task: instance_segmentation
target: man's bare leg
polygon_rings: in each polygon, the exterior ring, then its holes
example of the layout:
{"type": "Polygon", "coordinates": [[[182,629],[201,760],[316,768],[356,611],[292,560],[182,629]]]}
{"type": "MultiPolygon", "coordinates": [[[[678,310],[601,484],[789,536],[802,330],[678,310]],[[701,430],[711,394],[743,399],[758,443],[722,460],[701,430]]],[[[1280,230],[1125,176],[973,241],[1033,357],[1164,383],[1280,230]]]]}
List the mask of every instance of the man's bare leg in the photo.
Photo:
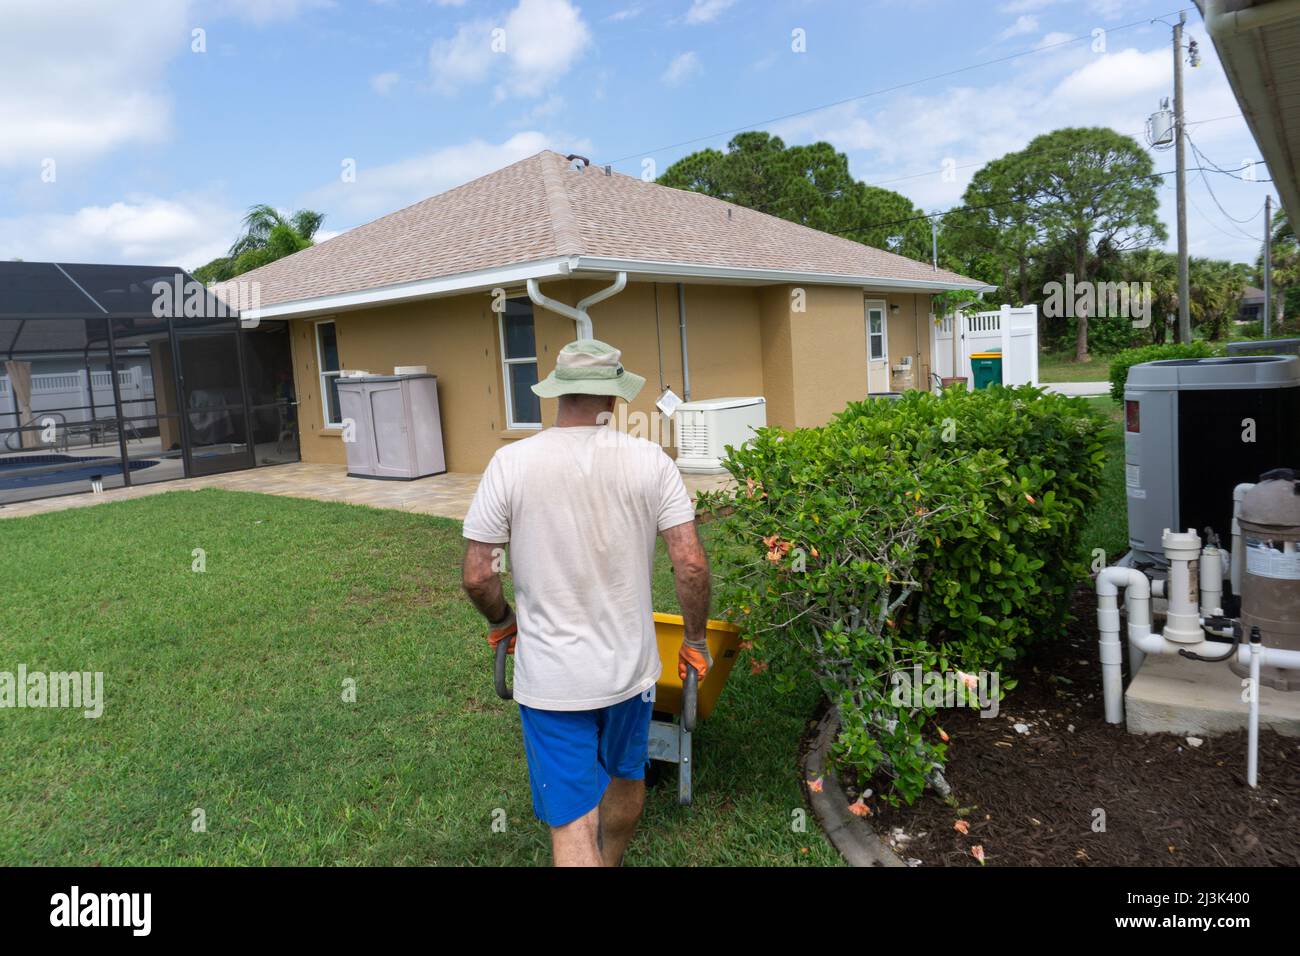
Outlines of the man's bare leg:
{"type": "Polygon", "coordinates": [[[632,780],[620,778],[612,778],[598,807],[601,836],[601,854],[605,866],[612,867],[621,865],[624,853],[633,836],[645,803],[645,789],[644,780],[632,780]]]}
{"type": "Polygon", "coordinates": [[[553,855],[553,862],[556,867],[585,866],[597,867],[603,865],[601,852],[599,847],[601,807],[598,805],[585,815],[563,826],[551,828],[553,855]]]}

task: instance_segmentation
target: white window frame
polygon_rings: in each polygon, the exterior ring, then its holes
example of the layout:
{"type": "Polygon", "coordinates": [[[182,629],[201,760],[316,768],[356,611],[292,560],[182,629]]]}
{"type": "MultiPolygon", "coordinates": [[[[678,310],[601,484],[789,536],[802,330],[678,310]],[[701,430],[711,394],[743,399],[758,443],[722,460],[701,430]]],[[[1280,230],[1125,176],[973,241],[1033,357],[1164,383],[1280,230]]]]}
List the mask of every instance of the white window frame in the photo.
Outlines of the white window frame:
{"type": "MultiPolygon", "coordinates": [[[[538,364],[538,356],[510,358],[507,355],[506,339],[504,333],[504,318],[506,313],[504,309],[498,313],[498,327],[502,372],[503,392],[505,404],[507,429],[519,429],[540,430],[543,426],[541,422],[519,422],[515,420],[513,404],[513,391],[510,378],[510,366],[521,364],[538,364]]],[[[536,311],[535,306],[533,310],[534,328],[534,350],[536,350],[536,311]]],[[[521,296],[511,296],[515,299],[523,299],[532,305],[531,300],[521,296]]],[[[540,381],[540,371],[538,375],[540,381]]]]}
{"type": "Polygon", "coordinates": [[[342,372],[342,365],[340,357],[340,369],[333,371],[325,371],[321,337],[321,326],[327,324],[334,325],[337,347],[337,325],[334,319],[323,319],[313,323],[313,330],[316,352],[319,388],[321,393],[322,415],[325,428],[343,428],[343,421],[330,421],[329,388],[327,379],[340,377],[342,372]]]}
{"type": "Polygon", "coordinates": [[[889,312],[886,300],[882,299],[866,299],[864,305],[864,319],[867,338],[867,349],[869,362],[881,362],[888,364],[889,359],[888,338],[888,320],[889,312]],[[878,334],[872,332],[870,323],[872,310],[878,310],[881,315],[881,330],[878,334]],[[881,344],[881,357],[874,357],[872,347],[872,339],[878,336],[881,344]]]}

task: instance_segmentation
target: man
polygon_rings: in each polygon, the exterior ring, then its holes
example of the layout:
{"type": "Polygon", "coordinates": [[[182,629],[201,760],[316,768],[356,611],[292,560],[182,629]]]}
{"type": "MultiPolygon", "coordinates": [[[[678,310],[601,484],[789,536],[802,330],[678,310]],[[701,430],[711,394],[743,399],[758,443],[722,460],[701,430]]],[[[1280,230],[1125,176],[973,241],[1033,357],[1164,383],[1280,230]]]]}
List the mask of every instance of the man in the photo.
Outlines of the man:
{"type": "Polygon", "coordinates": [[[514,697],[519,704],[534,810],[550,826],[555,865],[618,866],[642,811],[653,691],[661,670],[651,608],[651,577],[657,533],[665,539],[685,624],[685,639],[679,652],[679,677],[693,666],[702,681],[712,663],[705,640],[710,592],[708,563],[694,526],[694,508],[675,465],[658,445],[626,435],[609,424],[617,399],[632,400],[646,381],[621,366],[619,350],[591,338],[567,344],[557,356],[556,370],[532,389],[539,396],[560,399],[554,427],[500,449],[491,459],[463,524],[467,547],[462,579],[467,594],[489,623],[489,645],[506,640],[515,656],[514,697]],[[499,573],[502,545],[508,544],[518,618],[504,599],[499,573]]]}

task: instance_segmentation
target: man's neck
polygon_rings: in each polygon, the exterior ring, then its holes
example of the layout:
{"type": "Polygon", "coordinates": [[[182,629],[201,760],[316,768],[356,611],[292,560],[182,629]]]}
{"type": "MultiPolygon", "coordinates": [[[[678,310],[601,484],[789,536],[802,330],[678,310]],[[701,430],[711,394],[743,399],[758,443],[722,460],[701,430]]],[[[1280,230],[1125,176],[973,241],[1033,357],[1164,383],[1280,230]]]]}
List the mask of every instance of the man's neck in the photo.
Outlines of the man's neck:
{"type": "Polygon", "coordinates": [[[600,419],[604,416],[557,416],[553,427],[590,427],[604,425],[608,422],[600,419]]]}

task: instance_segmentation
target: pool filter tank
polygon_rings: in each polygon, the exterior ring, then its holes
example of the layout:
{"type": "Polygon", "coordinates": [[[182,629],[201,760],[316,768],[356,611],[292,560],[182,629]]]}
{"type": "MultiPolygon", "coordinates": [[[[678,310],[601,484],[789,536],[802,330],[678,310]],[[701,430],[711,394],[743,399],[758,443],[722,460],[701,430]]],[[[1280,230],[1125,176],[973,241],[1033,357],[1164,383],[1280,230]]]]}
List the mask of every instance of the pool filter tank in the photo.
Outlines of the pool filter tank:
{"type": "MultiPolygon", "coordinates": [[[[1279,649],[1300,650],[1300,489],[1294,469],[1279,469],[1263,474],[1260,482],[1246,491],[1241,501],[1237,521],[1242,539],[1244,562],[1240,571],[1241,589],[1241,632],[1248,638],[1257,626],[1262,644],[1279,649]]],[[[1281,691],[1300,690],[1300,672],[1265,666],[1261,669],[1260,681],[1281,691]]],[[[1250,670],[1235,661],[1230,667],[1240,676],[1248,676],[1250,670]]]]}
{"type": "Polygon", "coordinates": [[[1238,484],[1256,481],[1261,474],[1275,468],[1300,468],[1300,357],[1273,355],[1155,361],[1130,368],[1125,391],[1125,462],[1130,554],[1124,564],[1161,571],[1168,565],[1161,546],[1164,528],[1208,530],[1223,544],[1231,534],[1233,490],[1238,484]]]}

